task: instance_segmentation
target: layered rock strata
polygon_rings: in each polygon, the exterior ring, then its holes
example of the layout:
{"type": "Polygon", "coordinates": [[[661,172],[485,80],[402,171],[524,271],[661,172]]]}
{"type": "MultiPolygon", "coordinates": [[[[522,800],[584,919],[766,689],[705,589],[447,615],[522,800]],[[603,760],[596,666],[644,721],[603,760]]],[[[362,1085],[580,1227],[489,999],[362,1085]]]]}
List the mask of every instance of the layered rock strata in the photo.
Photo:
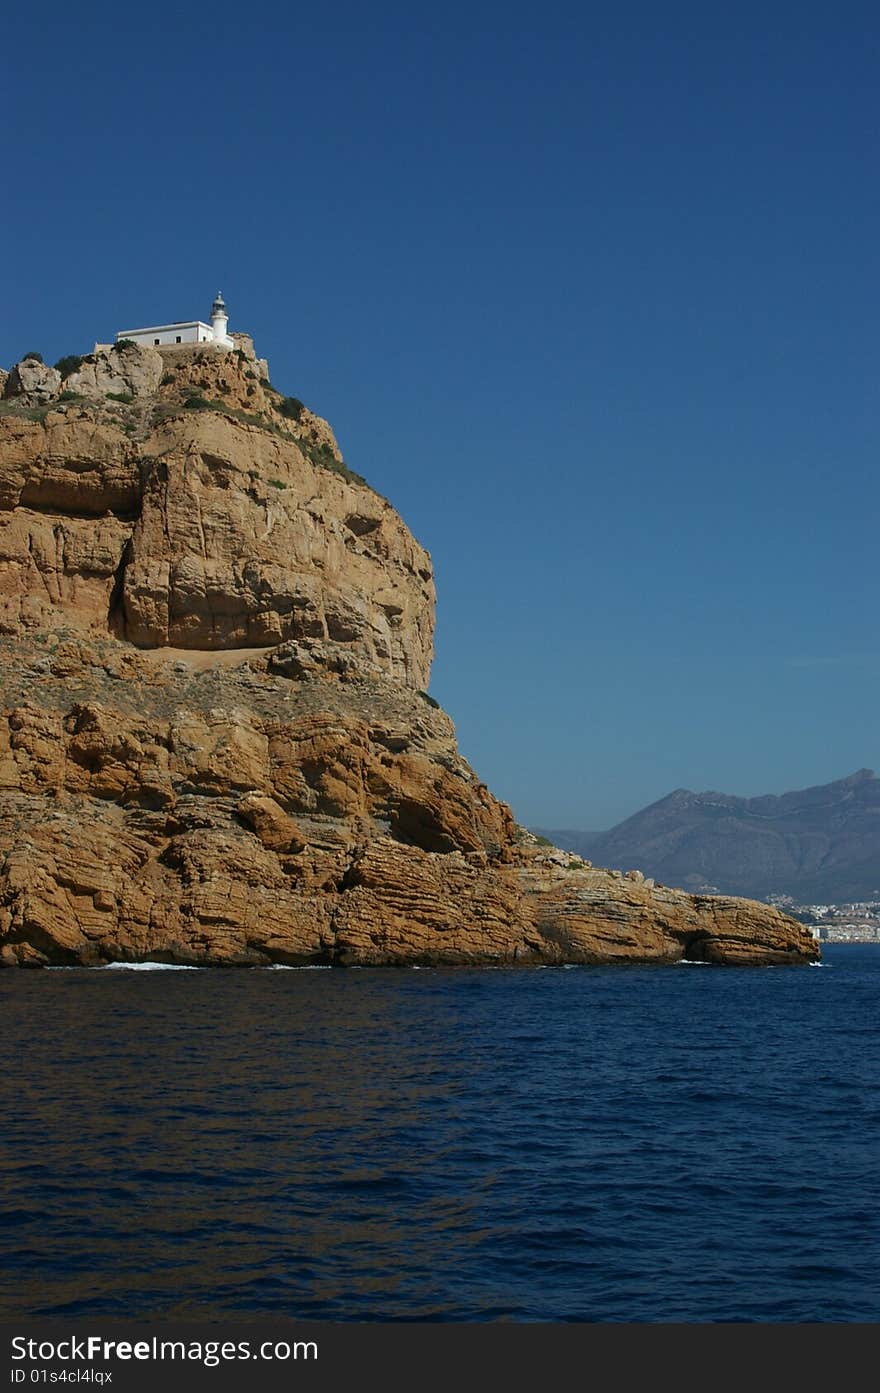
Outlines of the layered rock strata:
{"type": "Polygon", "coordinates": [[[328,640],[399,681],[420,689],[429,681],[435,593],[430,559],[391,506],[346,470],[329,426],[303,409],[297,420],[282,415],[284,399],[256,378],[245,355],[202,349],[162,354],[134,346],[89,357],[65,382],[63,396],[33,411],[33,392],[18,389],[18,368],[10,375],[0,429],[0,632],[13,635],[76,627],[86,635],[112,632],[136,646],[217,649],[278,644],[286,639],[328,640]]]}
{"type": "Polygon", "coordinates": [[[251,356],[204,349],[162,354],[131,347],[88,358],[37,407],[21,373],[10,373],[0,423],[0,962],[11,967],[158,960],[205,965],[675,962],[685,956],[718,963],[786,963],[818,956],[810,932],[771,908],[742,900],[693,896],[609,871],[539,843],[485,787],[457,750],[452,722],[425,693],[431,662],[434,594],[430,559],[389,505],[346,469],[328,425],[259,379],[251,356]]]}

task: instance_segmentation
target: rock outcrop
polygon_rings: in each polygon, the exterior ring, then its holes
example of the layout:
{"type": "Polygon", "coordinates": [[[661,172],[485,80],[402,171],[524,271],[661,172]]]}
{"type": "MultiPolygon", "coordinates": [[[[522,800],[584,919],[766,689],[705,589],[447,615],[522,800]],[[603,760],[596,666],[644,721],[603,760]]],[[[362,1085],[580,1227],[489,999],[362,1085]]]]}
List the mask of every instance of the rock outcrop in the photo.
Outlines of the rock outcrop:
{"type": "Polygon", "coordinates": [[[129,341],[124,341],[110,350],[97,352],[83,358],[78,368],[67,377],[65,384],[66,391],[102,401],[109,396],[137,399],[155,395],[164,372],[162,355],[129,341]]]}
{"type": "Polygon", "coordinates": [[[58,395],[61,385],[61,375],[56,369],[45,365],[39,358],[28,356],[16,364],[8,375],[4,374],[3,393],[4,398],[18,398],[23,405],[40,406],[52,400],[58,395]]]}
{"type": "Polygon", "coordinates": [[[125,349],[92,355],[36,410],[31,386],[0,409],[0,962],[11,967],[153,959],[202,964],[586,963],[620,961],[796,962],[818,955],[808,930],[765,905],[667,890],[634,873],[626,878],[545,845],[519,827],[459,755],[451,721],[425,693],[432,658],[433,584],[430,559],[388,504],[345,467],[329,426],[258,377],[252,351],[125,349]]]}
{"type": "Polygon", "coordinates": [[[327,423],[296,406],[297,420],[283,414],[285,399],[257,380],[243,355],[202,350],[162,355],[133,345],[90,357],[65,383],[65,401],[49,405],[41,415],[4,413],[0,426],[0,633],[78,628],[90,636],[112,633],[140,647],[173,646],[198,649],[268,646],[289,640],[326,641],[379,667],[390,678],[418,688],[427,685],[432,649],[434,590],[430,557],[415,541],[393,508],[346,469],[327,423]]]}

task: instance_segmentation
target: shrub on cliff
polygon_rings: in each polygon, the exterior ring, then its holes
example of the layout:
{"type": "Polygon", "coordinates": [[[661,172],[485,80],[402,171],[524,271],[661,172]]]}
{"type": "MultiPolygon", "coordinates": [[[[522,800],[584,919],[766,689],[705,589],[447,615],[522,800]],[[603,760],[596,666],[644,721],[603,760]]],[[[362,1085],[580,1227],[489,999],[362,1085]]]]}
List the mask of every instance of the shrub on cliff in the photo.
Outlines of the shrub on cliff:
{"type": "Polygon", "coordinates": [[[40,352],[31,351],[24,354],[22,361],[35,361],[42,364],[44,360],[40,352]]]}
{"type": "Polygon", "coordinates": [[[64,356],[57,361],[54,367],[60,374],[63,381],[78,370],[83,361],[83,355],[72,354],[64,356]]]}
{"type": "Polygon", "coordinates": [[[348,481],[369,487],[364,477],[349,468],[345,463],[337,459],[330,445],[326,442],[317,442],[307,439],[299,439],[296,443],[302,452],[311,462],[319,467],[327,469],[340,475],[348,481]]]}
{"type": "Polygon", "coordinates": [[[298,422],[302,419],[302,416],[305,409],[304,404],[298,399],[294,397],[284,397],[281,402],[278,409],[282,415],[298,422]]]}

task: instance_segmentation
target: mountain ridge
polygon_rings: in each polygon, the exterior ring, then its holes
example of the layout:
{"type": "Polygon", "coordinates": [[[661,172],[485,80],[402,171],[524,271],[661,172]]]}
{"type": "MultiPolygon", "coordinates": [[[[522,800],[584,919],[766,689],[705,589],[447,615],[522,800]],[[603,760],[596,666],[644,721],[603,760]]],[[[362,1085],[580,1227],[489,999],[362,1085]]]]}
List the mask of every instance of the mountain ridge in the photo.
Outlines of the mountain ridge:
{"type": "Polygon", "coordinates": [[[880,891],[880,781],[873,770],[865,766],[837,780],[781,793],[742,797],[711,790],[700,792],[678,788],[602,833],[581,833],[574,829],[553,830],[552,839],[564,847],[613,867],[636,865],[663,882],[697,891],[711,885],[724,893],[764,898],[773,894],[790,895],[805,901],[835,902],[870,899],[880,891]]]}

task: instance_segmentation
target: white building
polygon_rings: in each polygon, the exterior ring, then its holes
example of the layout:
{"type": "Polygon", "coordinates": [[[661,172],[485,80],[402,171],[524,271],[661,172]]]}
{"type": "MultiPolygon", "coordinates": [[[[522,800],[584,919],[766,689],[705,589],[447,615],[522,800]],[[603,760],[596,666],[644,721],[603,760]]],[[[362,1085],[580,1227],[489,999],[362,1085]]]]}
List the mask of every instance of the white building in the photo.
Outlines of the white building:
{"type": "Polygon", "coordinates": [[[199,321],[190,321],[119,331],[115,337],[116,341],[129,340],[146,347],[159,347],[198,343],[212,343],[222,348],[231,349],[235,347],[234,340],[227,334],[228,313],[220,291],[212,306],[210,324],[199,321]]]}

